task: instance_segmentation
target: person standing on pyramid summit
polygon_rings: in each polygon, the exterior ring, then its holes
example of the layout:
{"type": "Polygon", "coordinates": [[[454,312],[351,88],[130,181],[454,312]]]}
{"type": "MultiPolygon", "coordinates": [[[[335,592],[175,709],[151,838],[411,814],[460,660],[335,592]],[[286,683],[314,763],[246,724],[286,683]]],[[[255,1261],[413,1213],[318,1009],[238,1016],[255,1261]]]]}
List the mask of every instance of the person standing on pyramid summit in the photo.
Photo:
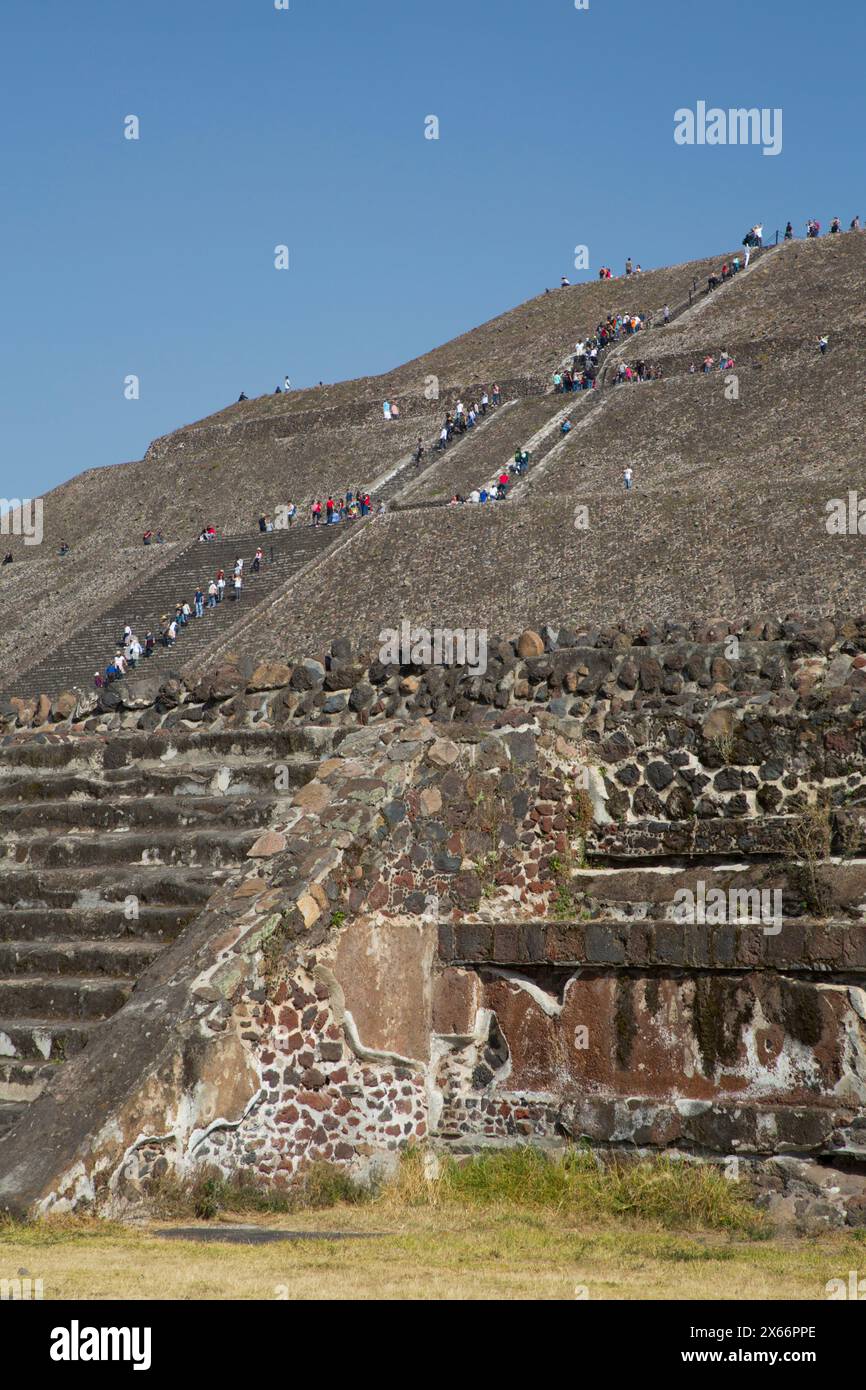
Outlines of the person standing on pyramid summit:
{"type": "Polygon", "coordinates": [[[291,389],[291,383],[290,378],[286,374],[284,382],[284,391],[288,393],[291,389]]]}

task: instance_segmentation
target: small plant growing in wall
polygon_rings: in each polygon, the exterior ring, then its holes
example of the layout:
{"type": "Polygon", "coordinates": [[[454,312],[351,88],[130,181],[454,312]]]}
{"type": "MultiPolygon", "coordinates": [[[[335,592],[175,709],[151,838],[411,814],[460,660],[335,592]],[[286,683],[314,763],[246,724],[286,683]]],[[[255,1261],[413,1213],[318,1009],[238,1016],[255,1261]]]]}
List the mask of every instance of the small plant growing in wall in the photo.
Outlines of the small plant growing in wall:
{"type": "Polygon", "coordinates": [[[488,899],[495,893],[495,876],[501,866],[501,854],[499,844],[501,828],[506,811],[506,805],[502,794],[497,792],[481,791],[473,800],[478,812],[478,823],[481,830],[489,835],[489,850],[474,862],[474,868],[482,887],[482,895],[488,899]]]}
{"type": "Polygon", "coordinates": [[[286,945],[294,934],[290,925],[289,915],[285,914],[263,944],[262,951],[262,975],[269,992],[273,992],[280,980],[283,971],[282,962],[286,945]]]}
{"type": "Polygon", "coordinates": [[[578,914],[578,904],[573,885],[573,876],[575,865],[575,858],[570,843],[567,851],[561,855],[553,855],[550,860],[550,871],[556,883],[556,890],[552,904],[553,916],[558,920],[571,920],[578,914]]]}
{"type": "Polygon", "coordinates": [[[729,765],[734,751],[734,739],[732,733],[723,733],[713,736],[709,741],[711,746],[715,751],[724,765],[729,765]]]}
{"type": "Polygon", "coordinates": [[[789,876],[802,895],[805,907],[815,916],[825,915],[828,905],[828,894],[826,886],[819,881],[818,873],[820,864],[830,856],[832,847],[832,811],[825,799],[807,806],[794,820],[787,837],[787,843],[795,861],[788,866],[789,876]]]}
{"type": "Polygon", "coordinates": [[[474,866],[476,874],[481,884],[482,896],[486,898],[493,896],[495,889],[495,875],[500,865],[500,856],[498,851],[490,851],[475,862],[474,866]]]}

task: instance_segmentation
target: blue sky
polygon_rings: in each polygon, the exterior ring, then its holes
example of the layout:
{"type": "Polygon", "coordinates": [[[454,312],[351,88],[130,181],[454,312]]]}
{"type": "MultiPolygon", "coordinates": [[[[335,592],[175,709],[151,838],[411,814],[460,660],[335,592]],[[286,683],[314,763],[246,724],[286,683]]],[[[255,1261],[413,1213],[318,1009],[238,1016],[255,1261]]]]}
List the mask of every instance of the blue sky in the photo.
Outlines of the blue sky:
{"type": "Polygon", "coordinates": [[[592,277],[603,262],[619,270],[629,254],[646,268],[728,249],[755,220],[771,233],[790,216],[799,235],[806,217],[866,217],[862,122],[866,9],[860,0],[700,6],[693,0],[592,0],[584,12],[568,0],[291,0],[287,12],[267,0],[4,0],[0,15],[0,140],[2,283],[0,497],[36,495],[86,468],[138,458],[152,438],[248,394],[272,391],[288,372],[297,386],[387,370],[571,275],[575,244],[588,245],[592,277]],[[676,109],[712,105],[783,108],[783,153],[767,158],[758,147],[679,147],[672,140],[676,109]],[[274,247],[290,247],[290,270],[274,270],[274,247]],[[140,140],[123,139],[126,116],[140,118],[140,140]],[[140,399],[124,399],[124,379],[140,378],[140,399]],[[439,117],[440,139],[424,139],[426,116],[439,117]]]}

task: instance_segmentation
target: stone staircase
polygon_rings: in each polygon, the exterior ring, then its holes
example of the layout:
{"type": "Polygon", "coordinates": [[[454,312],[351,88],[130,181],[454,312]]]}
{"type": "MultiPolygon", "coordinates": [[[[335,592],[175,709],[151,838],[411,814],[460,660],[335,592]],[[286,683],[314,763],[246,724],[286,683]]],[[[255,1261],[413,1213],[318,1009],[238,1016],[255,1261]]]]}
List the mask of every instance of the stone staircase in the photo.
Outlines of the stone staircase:
{"type": "Polygon", "coordinates": [[[176,603],[191,600],[198,585],[206,595],[208,583],[222,567],[227,577],[226,598],[214,609],[206,608],[202,620],[192,619],[171,650],[158,644],[152,657],[139,663],[138,672],[158,672],[163,677],[228,635],[239,618],[274,594],[285,581],[319,559],[348,527],[346,523],[315,528],[298,521],[290,530],[230,537],[208,543],[194,543],[177,554],[168,565],[103,613],[86,629],[76,632],[41,661],[16,677],[1,699],[8,699],[11,694],[54,696],[65,690],[92,691],[94,671],[103,670],[115,651],[124,627],[129,624],[142,642],[149,628],[157,638],[162,614],[173,615],[176,603]],[[230,576],[237,556],[244,558],[244,587],[241,602],[234,602],[230,576]],[[258,576],[249,572],[257,545],[261,544],[266,560],[258,576]]]}
{"type": "Polygon", "coordinates": [[[169,739],[117,735],[110,741],[84,738],[48,744],[34,740],[5,746],[0,771],[0,1135],[8,1130],[68,1057],[84,1048],[101,1024],[127,1002],[141,973],[199,911],[216,889],[242,865],[253,842],[313,773],[321,755],[333,746],[333,731],[313,727],[284,733],[251,729],[230,732],[174,730],[169,739]],[[276,785],[276,767],[288,769],[276,785]]]}
{"type": "Polygon", "coordinates": [[[414,465],[414,455],[406,456],[393,468],[376,480],[373,489],[376,500],[392,504],[412,492],[421,479],[431,474],[444,459],[452,460],[455,454],[463,455],[475,440],[482,436],[491,424],[513,408],[516,402],[514,398],[505,400],[497,407],[491,406],[486,416],[478,420],[475,426],[453,440],[444,451],[436,448],[439,437],[438,433],[426,443],[424,458],[420,466],[414,465]]]}

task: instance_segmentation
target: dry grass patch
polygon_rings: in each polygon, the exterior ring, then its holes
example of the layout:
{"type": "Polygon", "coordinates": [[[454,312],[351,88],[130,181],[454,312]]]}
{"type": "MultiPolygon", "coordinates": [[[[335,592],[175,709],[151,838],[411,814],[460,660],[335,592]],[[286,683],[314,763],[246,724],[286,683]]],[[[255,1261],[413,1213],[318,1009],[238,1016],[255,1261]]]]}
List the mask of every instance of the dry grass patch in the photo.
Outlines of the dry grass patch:
{"type": "Polygon", "coordinates": [[[174,1225],[256,1224],[275,1230],[357,1233],[366,1239],[244,1246],[164,1240],[165,1216],[135,1226],[72,1218],[0,1227],[0,1277],[15,1277],[20,1267],[44,1281],[46,1298],[363,1300],[528,1299],[614,1299],[824,1299],[826,1281],[864,1266],[866,1239],[853,1233],[806,1241],[771,1235],[745,1190],[707,1169],[664,1161],[598,1168],[591,1155],[575,1152],[554,1160],[528,1149],[487,1156],[463,1165],[446,1162],[435,1178],[426,1178],[423,1154],[408,1154],[395,1181],[361,1200],[357,1191],[340,1192],[320,1174],[306,1191],[315,1204],[289,1210],[221,1209],[217,1221],[197,1222],[175,1192],[174,1225]]]}

